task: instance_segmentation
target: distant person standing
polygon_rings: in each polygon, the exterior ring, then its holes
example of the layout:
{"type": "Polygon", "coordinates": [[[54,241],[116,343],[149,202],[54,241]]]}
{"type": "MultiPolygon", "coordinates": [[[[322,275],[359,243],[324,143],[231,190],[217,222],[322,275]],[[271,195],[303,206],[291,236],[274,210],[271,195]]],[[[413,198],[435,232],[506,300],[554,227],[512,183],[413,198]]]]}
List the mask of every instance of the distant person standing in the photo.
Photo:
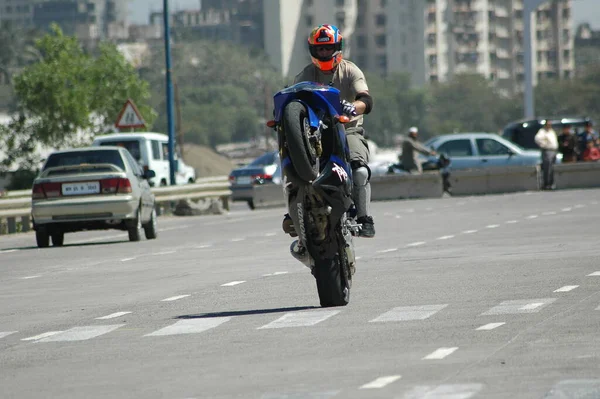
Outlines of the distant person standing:
{"type": "Polygon", "coordinates": [[[562,132],[558,138],[559,148],[559,152],[563,155],[562,160],[563,163],[573,162],[577,162],[578,158],[579,147],[578,140],[577,136],[571,131],[570,125],[563,125],[562,132]]]}
{"type": "Polygon", "coordinates": [[[410,173],[415,173],[420,174],[423,172],[421,163],[418,158],[418,152],[427,155],[435,155],[436,152],[428,149],[418,141],[418,129],[415,127],[410,127],[407,138],[403,141],[402,148],[402,153],[400,156],[400,161],[404,170],[410,173]]]}
{"type": "Polygon", "coordinates": [[[546,120],[544,125],[537,133],[534,138],[535,142],[541,149],[543,180],[542,190],[552,190],[555,188],[554,183],[554,172],[553,168],[555,163],[558,146],[558,142],[556,133],[552,128],[551,120],[546,120]]]}

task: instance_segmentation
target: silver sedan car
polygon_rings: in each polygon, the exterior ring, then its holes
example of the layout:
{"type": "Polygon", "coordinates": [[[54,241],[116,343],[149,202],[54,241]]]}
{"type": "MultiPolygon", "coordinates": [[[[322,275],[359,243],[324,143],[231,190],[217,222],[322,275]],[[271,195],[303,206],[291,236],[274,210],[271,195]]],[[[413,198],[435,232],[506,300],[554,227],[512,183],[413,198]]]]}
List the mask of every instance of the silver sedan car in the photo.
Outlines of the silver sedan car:
{"type": "Polygon", "coordinates": [[[65,233],[87,230],[116,229],[128,231],[129,241],[140,241],[142,228],[147,239],[154,239],[157,235],[155,199],[147,180],[155,175],[151,170],[144,172],[127,150],[120,147],[88,147],[54,152],[47,159],[32,188],[32,219],[38,247],[48,247],[51,239],[54,246],[63,246],[65,233]]]}

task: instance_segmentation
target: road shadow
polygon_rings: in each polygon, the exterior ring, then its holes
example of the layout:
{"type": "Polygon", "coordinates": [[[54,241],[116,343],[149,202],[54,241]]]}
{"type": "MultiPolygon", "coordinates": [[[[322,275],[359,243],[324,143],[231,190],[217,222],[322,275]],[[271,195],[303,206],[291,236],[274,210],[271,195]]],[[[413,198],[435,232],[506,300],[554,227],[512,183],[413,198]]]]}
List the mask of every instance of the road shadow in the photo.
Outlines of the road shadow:
{"type": "Polygon", "coordinates": [[[110,241],[79,243],[67,244],[63,244],[65,245],[59,247],[55,247],[51,245],[46,248],[38,248],[37,245],[30,246],[18,247],[0,248],[0,251],[7,251],[16,250],[20,251],[29,250],[39,250],[37,249],[46,250],[54,250],[62,248],[75,247],[99,246],[106,245],[122,244],[129,243],[129,240],[121,240],[119,241],[110,241]]]}
{"type": "Polygon", "coordinates": [[[192,315],[183,315],[175,317],[175,319],[186,319],[209,318],[241,316],[267,314],[293,312],[314,309],[320,309],[320,307],[314,306],[300,306],[298,307],[277,308],[267,309],[241,310],[239,311],[229,311],[208,313],[204,313],[192,315]]]}

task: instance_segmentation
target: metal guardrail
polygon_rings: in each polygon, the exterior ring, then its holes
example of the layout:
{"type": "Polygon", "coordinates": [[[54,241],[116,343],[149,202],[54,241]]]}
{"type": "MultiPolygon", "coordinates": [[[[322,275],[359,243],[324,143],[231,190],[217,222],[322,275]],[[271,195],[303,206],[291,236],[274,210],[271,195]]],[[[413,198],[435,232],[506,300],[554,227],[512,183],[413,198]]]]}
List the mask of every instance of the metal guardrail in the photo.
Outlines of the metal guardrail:
{"type": "MultiPolygon", "coordinates": [[[[166,207],[170,207],[175,203],[181,200],[194,200],[206,198],[219,199],[222,203],[223,209],[229,209],[229,201],[231,194],[227,175],[207,178],[197,179],[196,183],[190,184],[160,187],[156,187],[152,188],[156,201],[159,206],[159,214],[166,207]]],[[[20,230],[24,232],[31,229],[30,223],[31,207],[31,190],[20,190],[16,191],[8,192],[0,198],[0,235],[6,233],[11,234],[20,230]],[[3,224],[3,220],[6,220],[4,228],[3,224]]]]}

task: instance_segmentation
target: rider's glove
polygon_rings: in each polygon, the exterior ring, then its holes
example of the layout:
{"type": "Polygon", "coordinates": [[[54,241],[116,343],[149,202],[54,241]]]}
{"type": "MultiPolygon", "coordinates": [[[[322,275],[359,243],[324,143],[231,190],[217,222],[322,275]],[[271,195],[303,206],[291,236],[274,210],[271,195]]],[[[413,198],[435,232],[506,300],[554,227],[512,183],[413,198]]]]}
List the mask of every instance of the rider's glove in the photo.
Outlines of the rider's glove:
{"type": "Polygon", "coordinates": [[[353,103],[346,101],[348,100],[343,100],[342,102],[341,100],[342,111],[345,115],[350,116],[355,116],[357,115],[356,110],[356,108],[353,103]]]}

